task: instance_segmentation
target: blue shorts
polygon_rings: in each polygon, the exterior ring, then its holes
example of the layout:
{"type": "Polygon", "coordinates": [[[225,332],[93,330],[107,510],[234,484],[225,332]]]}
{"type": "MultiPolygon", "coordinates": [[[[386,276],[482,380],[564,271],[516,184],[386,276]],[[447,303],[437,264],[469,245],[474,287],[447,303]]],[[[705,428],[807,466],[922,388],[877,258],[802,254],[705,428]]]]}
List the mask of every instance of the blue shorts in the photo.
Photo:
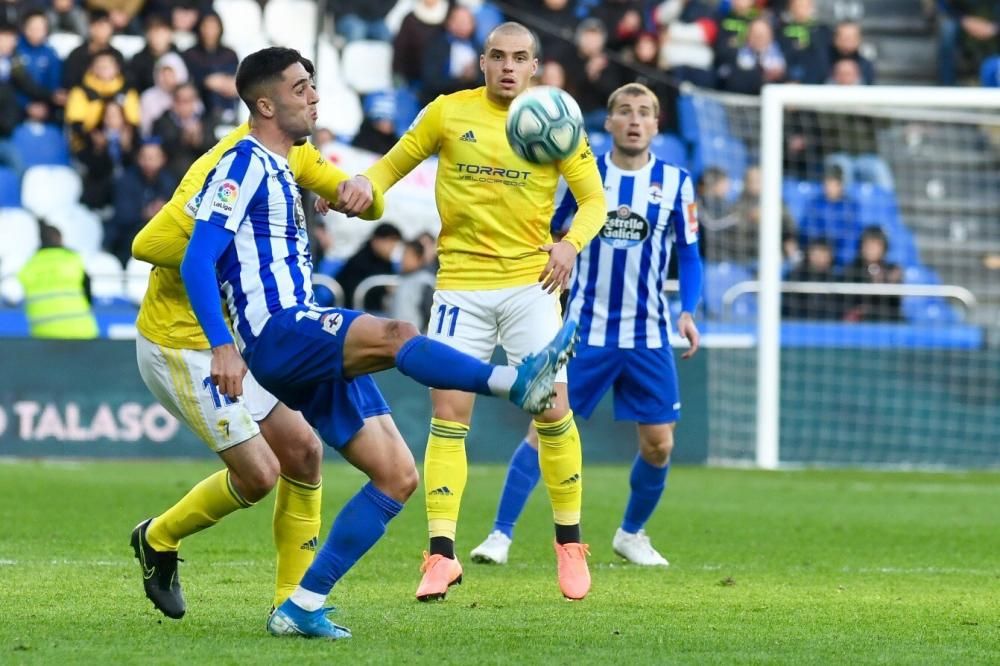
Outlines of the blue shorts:
{"type": "Polygon", "coordinates": [[[676,422],[680,416],[680,404],[677,374],[671,347],[655,349],[621,349],[614,347],[597,347],[580,344],[568,365],[568,388],[570,405],[574,412],[588,419],[609,388],[614,387],[614,416],[616,420],[634,421],[641,424],[659,424],[676,422]]]}
{"type": "Polygon", "coordinates": [[[343,377],[343,345],[350,325],[362,312],[336,308],[302,308],[284,310],[271,317],[256,340],[246,351],[247,364],[257,381],[290,408],[300,411],[327,444],[339,449],[346,445],[362,427],[365,418],[390,413],[390,409],[371,376],[364,375],[348,380],[343,377]]]}

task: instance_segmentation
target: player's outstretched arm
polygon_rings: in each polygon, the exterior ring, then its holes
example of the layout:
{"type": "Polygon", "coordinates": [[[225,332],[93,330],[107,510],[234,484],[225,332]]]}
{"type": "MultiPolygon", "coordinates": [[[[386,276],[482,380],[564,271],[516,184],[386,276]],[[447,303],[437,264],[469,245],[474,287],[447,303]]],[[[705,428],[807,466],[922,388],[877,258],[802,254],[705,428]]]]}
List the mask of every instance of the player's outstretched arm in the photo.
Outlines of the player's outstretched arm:
{"type": "Polygon", "coordinates": [[[183,259],[188,243],[189,235],[185,228],[176,221],[165,209],[161,209],[138,233],[132,242],[132,255],[137,259],[163,268],[178,269],[183,259]]]}
{"type": "Polygon", "coordinates": [[[349,216],[358,216],[366,220],[376,220],[381,218],[384,213],[385,202],[383,191],[372,186],[368,188],[366,198],[350,192],[345,193],[345,187],[354,179],[324,158],[317,148],[309,143],[296,148],[296,155],[291,167],[297,182],[302,188],[310,190],[329,203],[331,207],[349,216]]]}
{"type": "Polygon", "coordinates": [[[440,96],[422,110],[411,126],[390,151],[362,174],[370,181],[374,189],[386,192],[426,158],[438,152],[441,144],[443,110],[445,98],[440,96]]]}

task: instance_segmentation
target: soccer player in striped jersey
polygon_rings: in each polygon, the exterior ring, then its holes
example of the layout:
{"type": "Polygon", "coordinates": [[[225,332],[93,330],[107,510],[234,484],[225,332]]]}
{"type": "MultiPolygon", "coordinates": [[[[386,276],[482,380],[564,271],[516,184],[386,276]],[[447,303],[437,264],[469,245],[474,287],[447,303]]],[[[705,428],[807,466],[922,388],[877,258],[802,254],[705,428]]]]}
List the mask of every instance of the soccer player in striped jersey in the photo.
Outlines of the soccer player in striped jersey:
{"type": "Polygon", "coordinates": [[[384,533],[386,526],[418,484],[415,465],[370,374],[393,366],[425,385],[502,396],[534,413],[548,404],[556,377],[571,350],[576,326],[566,325],[556,340],[518,368],[492,366],[418,334],[414,326],[345,309],[317,307],[312,296],[311,264],[300,194],[289,167],[288,156],[293,145],[314,130],[318,98],[310,76],[311,64],[293,49],[271,47],[250,55],[241,63],[236,79],[238,92],[251,111],[251,133],[226,153],[205,181],[181,273],[191,305],[212,347],[211,376],[221,396],[240,397],[248,367],[261,385],[289,407],[300,411],[322,438],[372,479],[342,509],[321,549],[294,592],[272,613],[267,626],[272,634],[347,638],[351,632],[330,622],[323,606],[333,586],[384,533]],[[220,282],[235,334],[236,343],[218,306],[218,287],[220,282]]]}
{"type": "MultiPolygon", "coordinates": [[[[178,573],[178,552],[184,539],[213,525],[235,511],[255,504],[274,488],[273,537],[278,553],[272,607],[279,605],[293,592],[313,558],[320,530],[322,444],[301,414],[289,409],[247,375],[244,381],[244,396],[234,401],[223,399],[210,379],[211,347],[192,311],[178,270],[193,229],[198,197],[207,176],[222,156],[250,131],[247,123],[237,127],[191,165],[172,197],[133,240],[133,256],[154,265],[137,319],[137,362],[141,377],[155,397],[220,457],[227,467],[205,478],[163,513],[141,522],[132,532],[131,544],[142,571],[145,594],[167,617],[180,618],[187,611],[178,573]]],[[[338,186],[349,176],[328,162],[311,143],[305,142],[290,149],[289,164],[298,184],[330,199],[339,208],[338,186]]],[[[359,214],[371,221],[381,217],[385,202],[378,193],[370,207],[359,214]]]]}
{"type": "MultiPolygon", "coordinates": [[[[658,99],[647,87],[630,83],[610,95],[605,126],[614,140],[611,152],[598,158],[608,210],[605,227],[578,257],[573,276],[567,316],[579,320],[581,341],[577,355],[568,366],[570,405],[587,419],[608,389],[613,387],[615,419],[637,422],[639,447],[630,476],[631,494],[621,523],[612,540],[615,553],[635,564],[667,566],[667,560],[654,549],[643,529],[664,491],[680,404],[677,375],[669,339],[669,308],[663,288],[672,245],[677,248],[682,312],[677,321],[678,331],[691,345],[681,358],[689,358],[698,351],[699,333],[692,317],[701,295],[702,267],[698,251],[698,224],[692,179],[686,171],[655,158],[648,149],[657,131],[658,99]]],[[[471,553],[473,561],[502,564],[507,561],[514,525],[539,477],[536,436],[531,431],[512,457],[491,535],[471,553]]],[[[552,229],[557,234],[577,209],[572,192],[567,192],[553,216],[552,229]]]]}
{"type": "MultiPolygon", "coordinates": [[[[514,363],[541,348],[560,327],[560,312],[556,288],[566,288],[577,253],[594,237],[603,223],[604,211],[599,174],[588,143],[582,140],[572,156],[553,164],[532,164],[516,156],[506,140],[505,125],[509,105],[526,87],[537,69],[536,46],[532,33],[519,23],[503,23],[491,32],[479,60],[486,86],[438,97],[423,110],[409,130],[382,160],[344,186],[374,187],[385,191],[431,154],[439,155],[435,189],[442,227],[438,241],[440,262],[428,336],[487,361],[499,342],[514,363]],[[564,239],[554,244],[548,227],[560,174],[565,178],[579,203],[579,212],[564,239]]],[[[424,480],[430,544],[421,568],[423,576],[415,595],[421,601],[444,599],[449,586],[461,580],[462,572],[454,547],[461,498],[467,481],[466,442],[475,396],[468,393],[432,391],[433,412],[424,465],[424,480]]],[[[583,599],[590,587],[586,545],[581,542],[582,455],[580,439],[568,402],[564,375],[557,380],[555,405],[534,419],[540,440],[540,468],[552,503],[559,587],[566,598],[583,599]]]]}

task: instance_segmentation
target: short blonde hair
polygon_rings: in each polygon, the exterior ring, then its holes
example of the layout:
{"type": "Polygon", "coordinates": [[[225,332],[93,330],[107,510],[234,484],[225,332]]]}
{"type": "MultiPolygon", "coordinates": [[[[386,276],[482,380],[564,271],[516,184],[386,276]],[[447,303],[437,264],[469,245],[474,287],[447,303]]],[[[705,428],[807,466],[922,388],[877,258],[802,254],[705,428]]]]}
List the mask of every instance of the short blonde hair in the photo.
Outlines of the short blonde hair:
{"type": "Polygon", "coordinates": [[[655,93],[648,87],[640,83],[628,83],[618,88],[612,92],[607,101],[607,110],[611,112],[620,96],[636,96],[647,95],[652,99],[654,113],[659,116],[660,110],[659,101],[655,93]]]}

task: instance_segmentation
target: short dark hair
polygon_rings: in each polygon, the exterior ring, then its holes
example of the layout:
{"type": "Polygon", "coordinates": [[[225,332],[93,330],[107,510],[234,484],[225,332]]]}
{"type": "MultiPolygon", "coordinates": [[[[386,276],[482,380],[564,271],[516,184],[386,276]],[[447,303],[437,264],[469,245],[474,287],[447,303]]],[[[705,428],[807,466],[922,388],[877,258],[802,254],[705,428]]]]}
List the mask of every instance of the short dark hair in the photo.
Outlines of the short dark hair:
{"type": "Polygon", "coordinates": [[[301,63],[311,77],[315,74],[315,69],[311,61],[300,54],[298,50],[282,47],[269,47],[248,55],[240,64],[236,74],[236,85],[239,96],[249,108],[251,115],[256,115],[256,100],[260,96],[262,88],[271,84],[280,79],[285,69],[296,63],[301,63]]]}
{"type": "Polygon", "coordinates": [[[402,240],[402,235],[398,227],[391,223],[387,222],[382,222],[373,229],[371,236],[372,239],[383,239],[390,238],[402,240]]]}
{"type": "Polygon", "coordinates": [[[96,8],[90,10],[88,13],[88,21],[90,24],[101,21],[110,21],[110,13],[104,9],[96,8]]]}
{"type": "Polygon", "coordinates": [[[843,183],[844,177],[843,168],[837,164],[829,164],[824,170],[824,179],[832,179],[843,183]]]}
{"type": "Polygon", "coordinates": [[[425,246],[418,240],[413,240],[405,242],[404,247],[414,252],[415,255],[418,259],[423,260],[426,252],[425,246]]]}
{"type": "Polygon", "coordinates": [[[876,225],[871,225],[864,228],[859,239],[859,247],[865,240],[877,240],[881,242],[887,250],[889,246],[889,240],[887,235],[881,227],[876,225]]]}
{"type": "Polygon", "coordinates": [[[45,12],[41,10],[37,9],[33,9],[24,13],[21,18],[21,24],[22,28],[25,27],[30,19],[36,17],[40,17],[46,20],[47,25],[48,23],[48,18],[45,12]]]}
{"type": "Polygon", "coordinates": [[[38,220],[39,226],[40,244],[42,248],[58,247],[62,246],[62,234],[60,229],[47,223],[43,218],[38,220]]]}

